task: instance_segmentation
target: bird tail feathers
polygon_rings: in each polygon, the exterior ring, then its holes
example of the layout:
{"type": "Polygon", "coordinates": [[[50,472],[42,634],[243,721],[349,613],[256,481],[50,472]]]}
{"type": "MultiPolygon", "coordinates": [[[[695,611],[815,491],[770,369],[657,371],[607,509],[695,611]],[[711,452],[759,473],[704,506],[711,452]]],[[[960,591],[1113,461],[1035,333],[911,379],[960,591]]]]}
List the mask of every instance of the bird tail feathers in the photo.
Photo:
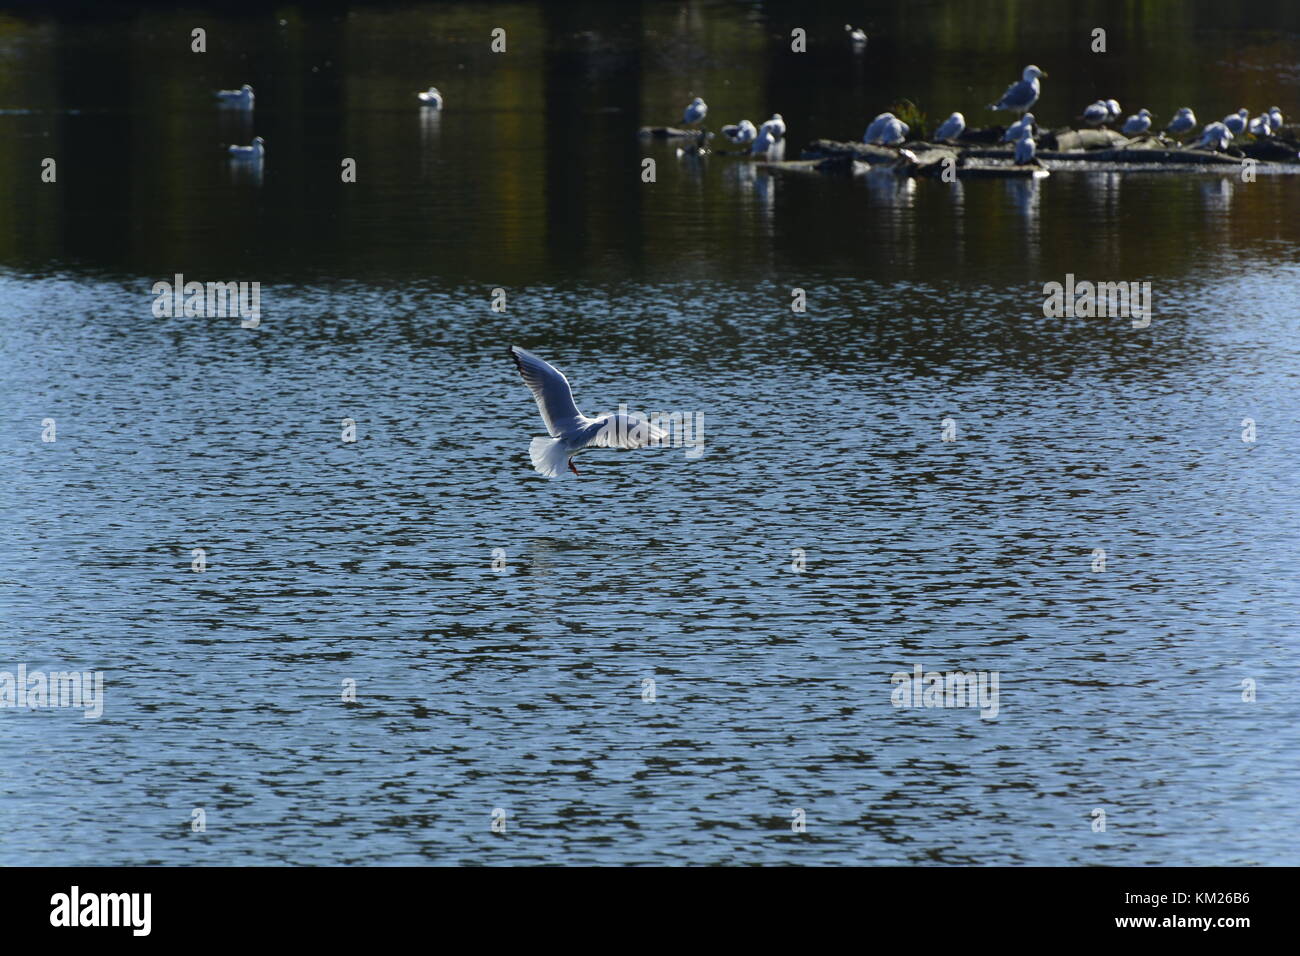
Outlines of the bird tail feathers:
{"type": "Polygon", "coordinates": [[[564,445],[559,439],[536,437],[531,440],[529,451],[532,463],[535,469],[544,476],[551,478],[562,476],[567,463],[568,455],[564,445]]]}

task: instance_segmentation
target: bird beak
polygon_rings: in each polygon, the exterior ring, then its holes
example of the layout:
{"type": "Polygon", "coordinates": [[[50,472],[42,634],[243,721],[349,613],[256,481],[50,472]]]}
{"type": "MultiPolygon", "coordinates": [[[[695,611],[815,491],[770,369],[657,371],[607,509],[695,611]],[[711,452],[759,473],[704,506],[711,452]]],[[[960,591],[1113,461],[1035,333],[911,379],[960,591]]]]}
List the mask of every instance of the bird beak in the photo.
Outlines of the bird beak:
{"type": "Polygon", "coordinates": [[[1048,74],[1045,72],[1041,72],[1040,75],[1043,78],[1048,78],[1048,74]]]}

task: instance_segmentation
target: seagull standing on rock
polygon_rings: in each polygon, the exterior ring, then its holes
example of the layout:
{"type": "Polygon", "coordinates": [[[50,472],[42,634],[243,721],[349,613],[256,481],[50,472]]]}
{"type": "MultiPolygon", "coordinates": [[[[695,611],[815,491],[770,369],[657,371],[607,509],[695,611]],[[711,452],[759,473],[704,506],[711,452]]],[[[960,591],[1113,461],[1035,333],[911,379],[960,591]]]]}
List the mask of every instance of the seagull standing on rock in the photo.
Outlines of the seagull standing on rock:
{"type": "Polygon", "coordinates": [[[1191,108],[1187,107],[1181,107],[1164,130],[1168,133],[1175,136],[1184,135],[1194,130],[1197,124],[1196,118],[1191,108]]]}
{"type": "Polygon", "coordinates": [[[1032,135],[1032,127],[1024,126],[1015,147],[1015,165],[1027,165],[1035,162],[1036,150],[1036,145],[1032,135]]]}
{"type": "Polygon", "coordinates": [[[879,115],[872,120],[864,134],[863,142],[868,144],[889,145],[897,145],[905,140],[910,131],[910,127],[897,118],[890,111],[879,115]]]}
{"type": "Polygon", "coordinates": [[[1093,127],[1103,126],[1110,121],[1110,113],[1105,100],[1098,100],[1086,107],[1082,115],[1083,120],[1089,125],[1093,127]]]}
{"type": "Polygon", "coordinates": [[[954,112],[939,126],[934,135],[935,141],[940,142],[951,141],[960,138],[965,129],[965,120],[962,112],[954,112]]]}
{"type": "Polygon", "coordinates": [[[1222,120],[1223,125],[1235,136],[1240,135],[1246,131],[1249,114],[1247,108],[1240,108],[1236,114],[1231,114],[1222,120]]]}
{"type": "Polygon", "coordinates": [[[1283,127],[1283,115],[1278,107],[1275,106],[1270,108],[1268,113],[1271,127],[1275,132],[1283,127]]]}
{"type": "Polygon", "coordinates": [[[1005,132],[1003,138],[1002,142],[1017,142],[1021,137],[1025,130],[1032,131],[1036,121],[1033,113],[1026,112],[1021,118],[1009,126],[1005,132]]]}
{"type": "Polygon", "coordinates": [[[683,115],[683,122],[687,125],[692,125],[700,123],[706,115],[708,110],[707,104],[702,98],[697,96],[693,100],[686,108],[683,115]]]}
{"type": "Polygon", "coordinates": [[[1148,132],[1151,126],[1152,116],[1147,108],[1143,108],[1135,115],[1129,116],[1122,130],[1123,134],[1127,136],[1136,136],[1148,132]]]}
{"type": "Polygon", "coordinates": [[[751,152],[752,155],[766,155],[776,144],[776,139],[773,133],[772,129],[768,123],[764,123],[759,129],[756,137],[753,141],[751,152]]]}
{"type": "Polygon", "coordinates": [[[1204,126],[1201,137],[1191,148],[1204,148],[1221,151],[1225,150],[1233,139],[1233,134],[1224,122],[1213,122],[1204,126]]]}
{"type": "Polygon", "coordinates": [[[735,145],[748,145],[754,141],[758,132],[757,128],[747,119],[742,119],[739,124],[723,126],[721,131],[728,140],[735,145]]]}
{"type": "Polygon", "coordinates": [[[763,125],[769,128],[775,139],[783,139],[786,132],[786,125],[780,113],[774,113],[763,125]]]}
{"type": "Polygon", "coordinates": [[[1263,113],[1251,120],[1249,124],[1249,132],[1258,138],[1265,138],[1273,135],[1273,132],[1268,113],[1263,113]]]}
{"type": "Polygon", "coordinates": [[[1041,89],[1039,79],[1048,75],[1034,65],[1024,67],[1021,80],[1010,85],[997,103],[991,104],[988,108],[995,111],[1003,110],[1022,114],[1032,107],[1039,97],[1041,89]]]}
{"type": "Polygon", "coordinates": [[[579,411],[566,378],[560,371],[539,357],[517,346],[511,346],[510,354],[520,374],[532,393],[550,438],[534,437],[530,444],[530,457],[535,469],[547,477],[560,477],[566,465],[576,475],[580,474],[573,463],[573,456],[585,449],[594,447],[631,449],[659,443],[668,437],[667,433],[637,416],[622,414],[588,418],[579,411]]]}

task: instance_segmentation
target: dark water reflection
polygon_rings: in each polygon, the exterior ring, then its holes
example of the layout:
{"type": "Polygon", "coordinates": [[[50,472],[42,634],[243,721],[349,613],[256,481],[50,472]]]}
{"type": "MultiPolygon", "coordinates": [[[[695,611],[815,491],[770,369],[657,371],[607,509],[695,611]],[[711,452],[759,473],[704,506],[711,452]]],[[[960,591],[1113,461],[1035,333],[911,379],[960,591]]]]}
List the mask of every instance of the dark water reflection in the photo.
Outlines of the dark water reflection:
{"type": "Polygon", "coordinates": [[[465,5],[157,14],[0,17],[0,358],[4,459],[0,667],[103,669],[106,715],[0,709],[0,861],[8,863],[798,862],[949,863],[1295,863],[1297,689],[1300,178],[1061,173],[1039,183],[848,180],[776,175],[721,155],[692,159],[633,135],[640,124],[675,120],[691,93],[705,95],[718,122],[784,113],[794,149],[813,136],[854,136],[896,97],[973,116],[1029,60],[1050,71],[1040,117],[1054,125],[1100,94],[1166,114],[1187,102],[1208,120],[1245,104],[1300,114],[1300,14],[1257,4],[1066,5],[1048,22],[1029,4],[798,5],[465,5]],[[527,467],[537,413],[504,354],[507,342],[524,343],[568,371],[584,410],[702,411],[707,449],[588,454],[582,481],[545,482],[527,467]],[[1000,713],[891,707],[889,674],[915,666],[1000,672],[1000,713]],[[180,272],[190,278],[262,282],[263,321],[153,317],[151,284],[180,272]],[[1150,328],[1121,319],[1043,318],[1043,284],[1066,276],[1153,283],[1150,328]],[[248,81],[258,90],[252,118],[211,109],[210,90],[248,81]],[[219,147],[259,135],[269,144],[262,170],[231,169],[219,147]],[[420,113],[413,94],[433,82],[448,98],[443,114],[420,113]],[[873,34],[864,58],[841,44],[846,19],[873,34]],[[1087,54],[1087,31],[1110,23],[1113,54],[1087,54]],[[814,37],[804,58],[786,52],[792,24],[814,37]],[[188,53],[189,29],[207,24],[210,53],[188,53]],[[509,53],[487,51],[492,27],[509,29],[509,53]],[[58,184],[38,182],[42,157],[58,157],[58,184]],[[488,831],[493,807],[508,809],[507,835],[488,831]],[[357,159],[358,183],[339,182],[342,157],[357,159]],[[658,160],[658,182],[640,182],[643,157],[658,160]],[[192,808],[206,808],[208,832],[191,833],[192,808]],[[808,833],[791,833],[791,809],[807,811],[808,833]],[[358,442],[340,442],[341,419],[357,421],[358,442]],[[44,418],[58,421],[57,443],[39,441],[44,418]],[[193,547],[207,549],[208,570],[190,571],[193,547]],[[793,287],[806,290],[808,312],[790,311],[793,287]]]}

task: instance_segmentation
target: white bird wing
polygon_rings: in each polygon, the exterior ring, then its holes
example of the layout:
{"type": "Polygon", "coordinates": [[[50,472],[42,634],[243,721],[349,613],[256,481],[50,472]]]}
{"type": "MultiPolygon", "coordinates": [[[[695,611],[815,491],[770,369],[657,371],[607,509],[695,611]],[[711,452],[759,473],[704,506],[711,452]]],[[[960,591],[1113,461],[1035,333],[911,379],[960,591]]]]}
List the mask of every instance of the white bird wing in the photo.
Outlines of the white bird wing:
{"type": "Polygon", "coordinates": [[[595,421],[601,426],[588,442],[588,447],[623,449],[635,449],[668,439],[668,433],[643,418],[627,418],[621,427],[617,416],[604,416],[595,421]]]}
{"type": "Polygon", "coordinates": [[[532,392],[543,420],[551,437],[557,438],[579,427],[583,418],[574,401],[569,383],[560,371],[539,357],[517,346],[511,346],[511,355],[524,381],[532,392]]]}

